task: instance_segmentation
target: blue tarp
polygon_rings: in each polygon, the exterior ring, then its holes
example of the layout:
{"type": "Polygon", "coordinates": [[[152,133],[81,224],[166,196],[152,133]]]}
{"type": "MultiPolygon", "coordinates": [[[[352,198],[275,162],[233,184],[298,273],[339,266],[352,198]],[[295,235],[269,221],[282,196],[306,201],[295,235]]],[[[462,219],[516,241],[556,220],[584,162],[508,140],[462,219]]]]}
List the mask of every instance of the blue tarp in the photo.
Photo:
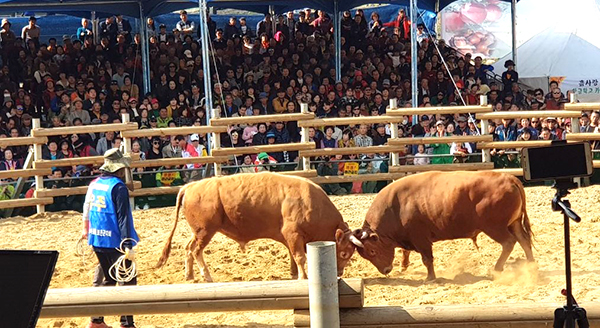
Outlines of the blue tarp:
{"type": "MultiPolygon", "coordinates": [[[[74,13],[72,16],[52,15],[38,17],[38,24],[42,30],[41,41],[45,43],[49,38],[53,37],[60,41],[63,35],[69,35],[73,37],[81,22],[79,17],[85,17],[82,12],[78,13],[74,13]]],[[[400,6],[392,5],[383,6],[365,9],[365,13],[369,18],[372,11],[377,11],[384,22],[392,21],[396,16],[400,6]]],[[[157,27],[163,22],[168,28],[172,29],[180,19],[178,14],[170,13],[154,17],[157,27]]],[[[20,33],[22,27],[28,24],[28,17],[10,17],[9,19],[12,25],[12,30],[16,33],[20,33]]],[[[421,11],[422,17],[418,22],[423,22],[429,29],[433,32],[436,18],[434,13],[430,12],[421,11]]],[[[212,15],[211,18],[216,22],[219,27],[224,27],[227,23],[230,17],[229,15],[212,15]]],[[[263,15],[250,15],[245,16],[249,26],[254,29],[259,21],[263,19],[263,15]]],[[[129,19],[134,32],[139,32],[138,20],[130,17],[129,19]]],[[[199,14],[190,14],[188,18],[198,24],[199,18],[199,14]]],[[[31,12],[25,16],[31,15],[35,13],[31,12]]]]}
{"type": "MultiPolygon", "coordinates": [[[[198,6],[198,1],[180,0],[0,0],[0,14],[30,11],[70,13],[86,13],[93,11],[104,13],[119,13],[133,17],[139,17],[141,7],[145,16],[157,16],[179,10],[198,6]]],[[[334,10],[334,1],[338,1],[340,11],[348,10],[364,4],[373,3],[402,5],[409,6],[409,0],[303,0],[299,1],[279,0],[208,0],[209,5],[221,8],[240,8],[252,10],[264,13],[270,4],[275,6],[277,12],[307,7],[325,10],[331,14],[334,10]]],[[[434,12],[436,0],[418,0],[418,8],[434,12]]],[[[440,10],[454,1],[452,0],[440,0],[440,10]]]]}

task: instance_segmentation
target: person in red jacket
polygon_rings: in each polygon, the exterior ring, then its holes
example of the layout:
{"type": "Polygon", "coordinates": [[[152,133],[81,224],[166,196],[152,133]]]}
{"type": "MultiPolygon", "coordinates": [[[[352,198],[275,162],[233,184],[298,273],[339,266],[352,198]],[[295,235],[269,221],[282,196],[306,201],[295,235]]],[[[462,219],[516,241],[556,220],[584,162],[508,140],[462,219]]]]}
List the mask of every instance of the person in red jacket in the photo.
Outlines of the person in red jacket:
{"type": "Polygon", "coordinates": [[[400,10],[397,17],[394,21],[383,24],[384,27],[389,27],[398,28],[399,30],[398,34],[402,40],[406,40],[410,39],[410,27],[411,23],[407,17],[404,9],[400,9],[400,10]]]}

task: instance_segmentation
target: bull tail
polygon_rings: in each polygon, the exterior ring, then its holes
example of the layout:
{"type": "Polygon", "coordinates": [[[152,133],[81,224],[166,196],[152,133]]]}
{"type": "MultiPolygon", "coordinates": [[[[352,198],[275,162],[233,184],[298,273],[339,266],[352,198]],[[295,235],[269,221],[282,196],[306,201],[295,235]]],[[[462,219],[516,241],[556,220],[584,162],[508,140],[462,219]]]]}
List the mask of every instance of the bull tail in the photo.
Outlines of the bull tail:
{"type": "Polygon", "coordinates": [[[532,230],[531,229],[531,224],[527,213],[526,204],[526,198],[524,189],[522,185],[519,180],[519,184],[518,187],[520,191],[522,200],[522,225],[526,236],[531,245],[535,248],[535,245],[533,244],[534,234],[532,230]]]}
{"type": "Polygon", "coordinates": [[[155,268],[159,268],[163,266],[167,261],[169,257],[171,249],[172,239],[176,230],[177,225],[179,220],[179,213],[187,185],[184,185],[179,191],[177,196],[175,212],[175,220],[173,228],[164,246],[161,257],[159,258],[158,262],[155,266],[155,268]]]}

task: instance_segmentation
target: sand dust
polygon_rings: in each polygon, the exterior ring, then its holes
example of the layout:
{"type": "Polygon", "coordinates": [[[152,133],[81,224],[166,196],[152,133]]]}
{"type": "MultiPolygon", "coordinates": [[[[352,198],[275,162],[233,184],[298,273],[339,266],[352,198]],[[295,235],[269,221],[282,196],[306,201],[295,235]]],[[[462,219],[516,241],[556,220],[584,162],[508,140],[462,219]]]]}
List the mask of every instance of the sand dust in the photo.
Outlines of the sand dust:
{"type": "MultiPolygon", "coordinates": [[[[423,283],[427,273],[417,253],[411,253],[411,265],[405,273],[399,272],[401,256],[397,253],[394,272],[386,279],[372,265],[355,254],[345,273],[345,277],[361,277],[365,279],[365,305],[484,304],[521,302],[563,302],[560,291],[564,286],[563,226],[562,215],[551,211],[550,202],[554,190],[545,187],[527,188],[528,211],[535,236],[535,254],[538,269],[527,264],[522,250],[517,244],[503,274],[493,277],[490,271],[501,252],[501,247],[486,236],[480,235],[478,252],[470,240],[440,242],[434,245],[435,266],[439,279],[433,283],[423,283]]],[[[14,218],[0,221],[0,249],[58,249],[61,255],[50,287],[61,288],[90,286],[95,261],[91,258],[84,261],[75,254],[77,240],[80,236],[80,214],[72,212],[46,214],[27,218],[14,218]]],[[[246,253],[241,252],[238,244],[218,234],[207,248],[205,258],[211,269],[213,279],[218,282],[289,279],[289,263],[287,251],[282,245],[265,240],[248,243],[246,253]]],[[[598,264],[600,236],[600,185],[574,190],[569,198],[574,208],[584,220],[580,224],[572,224],[572,249],[574,296],[585,307],[585,301],[600,301],[600,268],[598,264]]],[[[173,208],[134,212],[135,225],[142,240],[137,250],[140,285],[184,283],[184,248],[190,236],[190,229],[184,221],[180,222],[175,235],[171,257],[164,268],[156,270],[152,268],[173,225],[173,208]]],[[[136,316],[138,327],[168,328],[173,327],[199,328],[218,327],[291,327],[293,322],[292,311],[265,311],[267,312],[191,314],[136,316]]],[[[374,195],[355,195],[331,198],[352,228],[360,227],[374,195]]],[[[83,327],[88,318],[41,319],[37,327],[83,327]]],[[[107,322],[115,327],[119,326],[117,317],[107,317],[107,322]]],[[[196,283],[203,283],[196,267],[196,283]]]]}

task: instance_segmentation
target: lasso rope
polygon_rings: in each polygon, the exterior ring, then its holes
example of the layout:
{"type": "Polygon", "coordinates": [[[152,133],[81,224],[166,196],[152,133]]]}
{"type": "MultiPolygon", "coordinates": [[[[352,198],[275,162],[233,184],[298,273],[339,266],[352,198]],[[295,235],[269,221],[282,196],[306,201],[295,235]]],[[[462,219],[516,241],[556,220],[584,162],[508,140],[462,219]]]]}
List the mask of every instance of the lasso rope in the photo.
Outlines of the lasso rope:
{"type": "Polygon", "coordinates": [[[126,240],[130,240],[137,244],[136,241],[130,238],[125,238],[127,239],[122,240],[119,248],[115,248],[124,255],[119,257],[115,263],[110,267],[109,272],[111,278],[116,281],[120,283],[125,283],[130,281],[137,276],[137,271],[136,264],[135,260],[131,261],[131,265],[127,267],[125,255],[126,253],[123,248],[123,244],[126,240]]]}
{"type": "Polygon", "coordinates": [[[77,256],[82,257],[85,262],[85,258],[92,255],[93,254],[93,250],[92,246],[87,243],[87,239],[82,237],[77,243],[75,252],[77,256]]]}

